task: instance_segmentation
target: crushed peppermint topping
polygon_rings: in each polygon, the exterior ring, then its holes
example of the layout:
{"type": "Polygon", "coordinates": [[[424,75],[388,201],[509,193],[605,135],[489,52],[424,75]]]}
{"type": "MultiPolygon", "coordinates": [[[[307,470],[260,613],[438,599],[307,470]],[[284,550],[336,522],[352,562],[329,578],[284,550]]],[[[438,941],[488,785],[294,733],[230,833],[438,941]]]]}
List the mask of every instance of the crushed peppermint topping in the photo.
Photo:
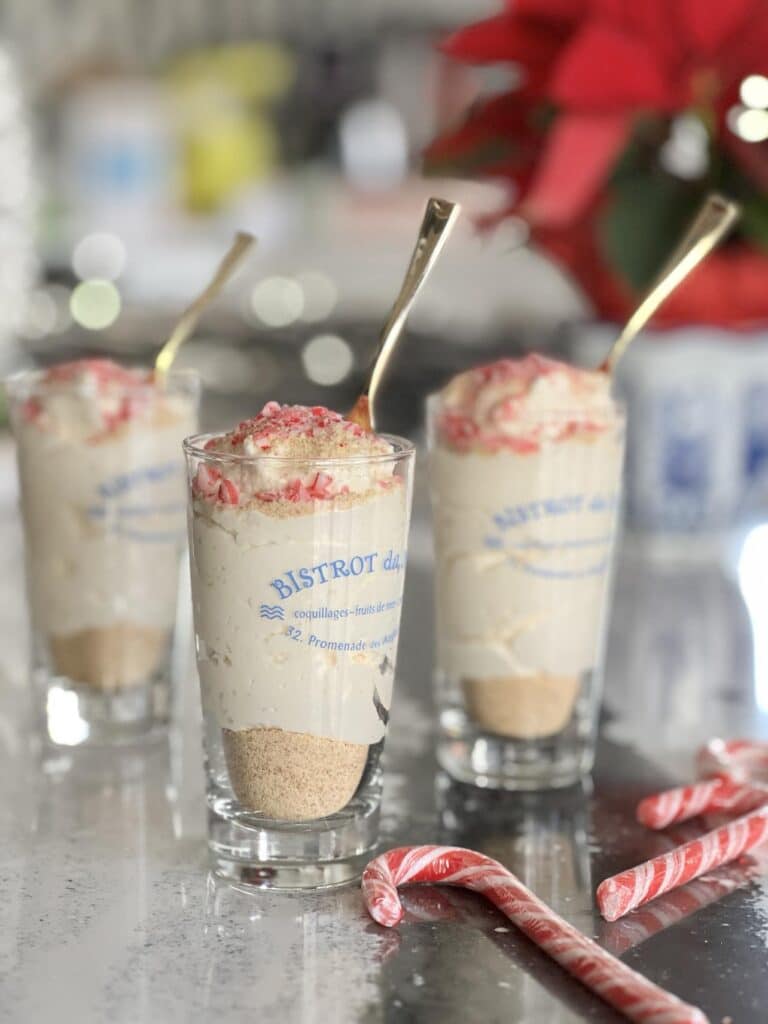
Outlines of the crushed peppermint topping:
{"type": "Polygon", "coordinates": [[[47,369],[42,378],[45,383],[95,382],[99,390],[106,391],[116,387],[124,388],[137,387],[144,387],[152,381],[153,374],[151,370],[126,368],[108,359],[93,358],[73,361],[53,366],[47,369]]]}
{"type": "Polygon", "coordinates": [[[442,443],[460,452],[478,451],[493,452],[505,450],[520,454],[537,453],[543,443],[577,438],[584,440],[603,432],[615,419],[615,407],[611,398],[609,377],[597,371],[585,370],[533,353],[519,359],[505,358],[458,375],[442,390],[437,417],[437,430],[442,443]]]}
{"type": "Polygon", "coordinates": [[[26,422],[33,423],[42,429],[58,428],[62,414],[70,418],[77,415],[75,406],[61,407],[58,396],[70,396],[88,409],[81,418],[91,432],[91,440],[99,440],[146,411],[149,402],[153,375],[151,370],[125,368],[110,360],[93,358],[74,361],[53,366],[41,373],[36,394],[28,398],[22,406],[22,416],[26,422]]]}
{"type": "Polygon", "coordinates": [[[243,422],[232,432],[213,445],[215,450],[228,450],[247,454],[270,453],[276,448],[281,448],[279,453],[290,457],[290,448],[302,446],[295,443],[307,439],[321,447],[332,447],[341,457],[351,441],[362,442],[353,446],[360,448],[362,453],[374,449],[381,450],[382,444],[376,436],[363,430],[360,426],[344,418],[340,414],[321,406],[310,407],[291,405],[280,405],[276,400],[267,403],[257,416],[243,422]]]}
{"type": "Polygon", "coordinates": [[[328,500],[369,489],[377,484],[388,487],[395,478],[389,464],[373,472],[367,465],[336,469],[332,472],[317,468],[317,461],[347,459],[391,454],[392,448],[389,442],[337,413],[322,406],[283,405],[270,400],[256,417],[241,422],[235,430],[209,439],[203,450],[219,456],[253,456],[255,463],[232,463],[226,470],[227,475],[205,462],[200,463],[193,484],[194,494],[210,501],[237,504],[253,500],[266,503],[287,502],[291,505],[328,500]],[[281,463],[280,459],[290,460],[291,464],[281,463]]]}

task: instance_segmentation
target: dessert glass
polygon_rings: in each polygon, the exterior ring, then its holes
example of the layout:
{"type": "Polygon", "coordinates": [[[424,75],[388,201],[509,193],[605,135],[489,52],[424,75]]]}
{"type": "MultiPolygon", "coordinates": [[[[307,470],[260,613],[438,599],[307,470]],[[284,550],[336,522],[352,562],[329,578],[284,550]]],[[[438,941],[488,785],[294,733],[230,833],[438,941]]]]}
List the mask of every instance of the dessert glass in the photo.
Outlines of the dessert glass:
{"type": "Polygon", "coordinates": [[[273,888],[302,889],[342,884],[359,875],[377,840],[381,790],[380,758],[389,719],[399,631],[411,497],[414,449],[410,442],[382,434],[392,452],[337,459],[225,453],[212,450],[210,434],[187,439],[190,557],[196,646],[205,728],[209,845],[215,874],[241,883],[273,888]],[[277,493],[246,498],[252,480],[327,480],[339,474],[351,482],[347,492],[325,500],[286,500],[277,493]]]}
{"type": "Polygon", "coordinates": [[[185,545],[185,489],[181,440],[196,425],[199,396],[198,378],[186,372],[171,374],[162,390],[154,384],[151,371],[128,371],[105,361],[89,361],[48,370],[24,372],[5,381],[17,446],[31,638],[31,673],[44,737],[52,744],[74,746],[86,743],[130,742],[166,726],[171,704],[170,672],[179,592],[181,554],[185,545]]]}
{"type": "Polygon", "coordinates": [[[608,600],[623,458],[624,416],[618,407],[597,433],[572,428],[585,420],[583,408],[519,412],[514,425],[520,436],[544,437],[541,443],[494,450],[456,450],[442,440],[439,427],[440,396],[432,396],[428,405],[431,484],[435,541],[436,652],[435,685],[439,718],[438,761],[453,778],[483,786],[508,789],[539,789],[573,784],[591,770],[601,690],[608,600]]]}

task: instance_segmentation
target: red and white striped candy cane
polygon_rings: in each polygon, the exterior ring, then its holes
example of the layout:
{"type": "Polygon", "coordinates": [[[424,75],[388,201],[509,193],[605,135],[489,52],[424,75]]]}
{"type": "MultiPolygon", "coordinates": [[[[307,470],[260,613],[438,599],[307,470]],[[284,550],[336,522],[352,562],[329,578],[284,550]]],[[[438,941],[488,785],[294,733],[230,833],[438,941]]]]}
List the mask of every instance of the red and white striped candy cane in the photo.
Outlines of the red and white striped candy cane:
{"type": "Polygon", "coordinates": [[[653,859],[603,881],[597,889],[596,898],[601,913],[606,920],[613,921],[656,897],[733,860],[768,839],[768,808],[761,808],[653,859]]]}
{"type": "Polygon", "coordinates": [[[618,923],[606,924],[601,940],[612,953],[619,956],[656,934],[680,922],[710,904],[741,887],[754,876],[754,871],[736,866],[723,868],[711,875],[694,880],[684,887],[667,894],[618,923]]]}
{"type": "Polygon", "coordinates": [[[370,861],[363,874],[362,889],[368,911],[378,923],[388,927],[398,924],[404,914],[396,887],[407,884],[425,882],[459,886],[481,893],[503,912],[523,933],[574,977],[631,1020],[643,1024],[708,1024],[705,1015],[654,984],[618,960],[557,915],[498,862],[474,851],[456,847],[420,846],[394,849],[370,861]]]}
{"type": "Polygon", "coordinates": [[[705,812],[724,812],[743,814],[756,808],[768,801],[768,787],[739,781],[727,776],[719,776],[687,786],[671,789],[645,798],[638,804],[636,815],[638,822],[652,829],[662,829],[674,823],[682,822],[705,812]]]}

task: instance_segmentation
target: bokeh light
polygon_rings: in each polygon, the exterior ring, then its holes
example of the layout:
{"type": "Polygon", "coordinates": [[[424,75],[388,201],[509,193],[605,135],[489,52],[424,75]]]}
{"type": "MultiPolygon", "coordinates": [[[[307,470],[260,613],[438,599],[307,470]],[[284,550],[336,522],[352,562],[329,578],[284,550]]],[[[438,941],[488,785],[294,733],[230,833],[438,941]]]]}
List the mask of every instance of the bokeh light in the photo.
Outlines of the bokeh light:
{"type": "Polygon", "coordinates": [[[78,242],[73,251],[72,258],[73,269],[81,280],[95,279],[113,281],[119,277],[125,267],[126,259],[125,245],[117,235],[106,232],[97,232],[86,235],[78,242]]]}
{"type": "Polygon", "coordinates": [[[287,277],[273,276],[264,279],[254,287],[251,297],[251,308],[261,322],[269,327],[285,327],[297,321],[302,314],[304,306],[304,294],[298,281],[287,277]]]}
{"type": "Polygon", "coordinates": [[[348,375],[354,365],[354,356],[348,343],[342,338],[333,334],[321,334],[311,339],[305,346],[302,352],[302,361],[306,374],[313,382],[327,386],[339,383],[348,375]]]}
{"type": "Polygon", "coordinates": [[[305,322],[318,322],[328,318],[335,308],[338,298],[338,290],[332,279],[325,273],[321,271],[305,271],[296,275],[296,280],[303,292],[303,308],[300,319],[305,322]]]}
{"type": "Polygon", "coordinates": [[[389,102],[379,99],[367,99],[354,103],[342,115],[339,127],[341,163],[346,177],[354,185],[362,190],[370,191],[387,190],[396,186],[406,178],[408,165],[408,143],[405,125],[399,111],[389,102]]]}
{"type": "Polygon", "coordinates": [[[104,280],[89,280],[81,283],[73,291],[70,300],[70,310],[73,318],[80,326],[92,330],[102,330],[112,325],[120,314],[121,302],[119,293],[112,282],[104,280]]]}
{"type": "Polygon", "coordinates": [[[742,81],[740,88],[740,97],[743,103],[748,107],[756,109],[761,109],[768,108],[768,80],[765,76],[756,74],[749,76],[742,81]]]}
{"type": "Polygon", "coordinates": [[[669,137],[660,150],[659,159],[662,166],[666,170],[680,178],[690,180],[698,178],[705,174],[709,165],[709,140],[707,130],[699,117],[691,115],[683,115],[673,120],[669,137]]]}
{"type": "Polygon", "coordinates": [[[768,138],[768,111],[755,109],[741,109],[735,116],[733,120],[733,128],[736,134],[746,142],[761,142],[768,138]]]}

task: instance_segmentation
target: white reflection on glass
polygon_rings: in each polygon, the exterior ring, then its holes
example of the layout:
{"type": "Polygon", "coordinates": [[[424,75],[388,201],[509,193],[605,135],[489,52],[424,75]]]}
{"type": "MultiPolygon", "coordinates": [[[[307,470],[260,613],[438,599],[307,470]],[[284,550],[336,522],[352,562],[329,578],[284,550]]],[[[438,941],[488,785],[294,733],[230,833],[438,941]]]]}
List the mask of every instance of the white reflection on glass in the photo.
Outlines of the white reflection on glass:
{"type": "Polygon", "coordinates": [[[66,746],[75,746],[83,742],[89,736],[89,727],[87,722],[83,720],[79,712],[79,703],[77,693],[58,687],[51,687],[48,692],[47,705],[47,715],[49,735],[53,742],[66,746]]]}
{"type": "Polygon", "coordinates": [[[754,660],[754,687],[756,703],[761,711],[768,711],[768,524],[753,528],[746,537],[738,560],[738,578],[741,591],[750,616],[753,636],[754,660]]]}

